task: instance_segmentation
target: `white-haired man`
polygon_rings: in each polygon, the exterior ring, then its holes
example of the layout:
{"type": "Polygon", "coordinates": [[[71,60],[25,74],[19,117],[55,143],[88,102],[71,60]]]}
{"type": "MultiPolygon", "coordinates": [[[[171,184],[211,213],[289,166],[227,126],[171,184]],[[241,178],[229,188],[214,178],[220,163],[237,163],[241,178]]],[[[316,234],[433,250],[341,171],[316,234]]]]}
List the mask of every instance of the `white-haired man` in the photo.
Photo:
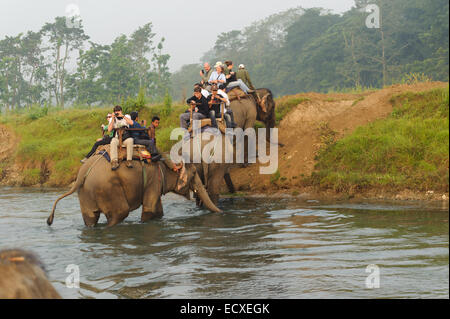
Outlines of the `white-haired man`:
{"type": "Polygon", "coordinates": [[[202,85],[206,85],[210,77],[213,70],[208,62],[205,62],[204,65],[204,70],[201,70],[200,72],[201,80],[202,78],[201,83],[202,85]]]}

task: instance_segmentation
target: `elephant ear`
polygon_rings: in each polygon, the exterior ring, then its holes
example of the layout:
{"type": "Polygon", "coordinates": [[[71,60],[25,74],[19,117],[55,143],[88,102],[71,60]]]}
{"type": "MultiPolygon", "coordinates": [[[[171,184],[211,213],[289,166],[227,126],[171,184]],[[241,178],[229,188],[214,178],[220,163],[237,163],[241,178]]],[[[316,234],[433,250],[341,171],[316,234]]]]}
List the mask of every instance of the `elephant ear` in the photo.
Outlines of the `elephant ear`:
{"type": "Polygon", "coordinates": [[[262,97],[264,98],[262,98],[260,103],[262,108],[266,110],[266,112],[265,112],[266,114],[268,110],[267,107],[267,100],[269,96],[268,92],[267,94],[262,97]]]}
{"type": "Polygon", "coordinates": [[[188,176],[187,175],[185,164],[186,163],[182,162],[182,167],[179,173],[179,177],[177,186],[177,190],[179,191],[187,185],[188,176]]]}

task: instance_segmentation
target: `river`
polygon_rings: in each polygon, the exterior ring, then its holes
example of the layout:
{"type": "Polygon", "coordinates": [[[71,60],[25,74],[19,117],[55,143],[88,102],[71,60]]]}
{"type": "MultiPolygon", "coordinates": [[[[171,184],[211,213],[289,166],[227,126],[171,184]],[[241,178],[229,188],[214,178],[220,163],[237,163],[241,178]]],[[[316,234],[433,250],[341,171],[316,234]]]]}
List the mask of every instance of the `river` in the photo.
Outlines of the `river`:
{"type": "Polygon", "coordinates": [[[221,200],[220,207],[227,213],[217,214],[196,208],[194,203],[170,194],[163,198],[164,219],[141,224],[139,211],[132,212],[123,224],[110,228],[105,227],[106,217],[100,217],[100,225],[95,228],[86,228],[83,223],[76,194],[61,201],[58,205],[53,226],[48,228],[46,221],[54,201],[64,190],[50,189],[0,188],[0,248],[21,248],[34,251],[45,264],[50,279],[63,298],[398,298],[449,298],[449,219],[448,206],[423,203],[365,202],[331,202],[265,198],[230,198],[221,200]],[[67,265],[77,265],[80,276],[80,288],[66,288],[66,279],[71,273],[67,265]],[[368,283],[379,283],[379,288],[369,288],[366,284],[367,276],[372,276],[368,283]]]}

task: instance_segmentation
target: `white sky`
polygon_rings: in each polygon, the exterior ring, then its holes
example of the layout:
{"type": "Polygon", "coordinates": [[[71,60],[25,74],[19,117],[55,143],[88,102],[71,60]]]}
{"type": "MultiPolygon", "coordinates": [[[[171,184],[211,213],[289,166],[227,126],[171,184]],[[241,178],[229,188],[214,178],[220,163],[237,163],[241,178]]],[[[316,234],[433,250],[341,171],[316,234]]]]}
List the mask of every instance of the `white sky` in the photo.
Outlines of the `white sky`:
{"type": "Polygon", "coordinates": [[[90,40],[97,43],[108,44],[121,34],[129,35],[140,26],[152,21],[158,41],[161,36],[166,38],[164,51],[172,56],[169,63],[171,71],[175,71],[185,64],[200,62],[199,58],[207,51],[212,48],[219,33],[243,28],[256,21],[287,9],[299,6],[304,8],[319,7],[330,9],[337,13],[341,13],[350,9],[354,4],[354,0],[230,0],[224,1],[172,0],[161,0],[157,1],[145,0],[0,0],[0,38],[16,35],[21,32],[38,31],[45,22],[53,22],[56,16],[65,16],[68,4],[75,4],[79,7],[85,31],[91,38],[90,40]],[[224,6],[229,7],[228,13],[224,10],[224,6]]]}

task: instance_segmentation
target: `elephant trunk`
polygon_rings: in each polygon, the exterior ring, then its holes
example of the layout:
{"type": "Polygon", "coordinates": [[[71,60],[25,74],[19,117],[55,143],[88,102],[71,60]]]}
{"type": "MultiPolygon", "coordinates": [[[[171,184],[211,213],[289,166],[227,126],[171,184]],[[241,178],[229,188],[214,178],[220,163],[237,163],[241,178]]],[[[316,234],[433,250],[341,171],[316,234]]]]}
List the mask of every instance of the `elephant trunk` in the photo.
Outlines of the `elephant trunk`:
{"type": "Polygon", "coordinates": [[[202,201],[204,206],[211,211],[221,213],[222,211],[213,203],[208,194],[198,174],[196,172],[194,179],[194,185],[195,189],[198,193],[199,196],[202,201]]]}

